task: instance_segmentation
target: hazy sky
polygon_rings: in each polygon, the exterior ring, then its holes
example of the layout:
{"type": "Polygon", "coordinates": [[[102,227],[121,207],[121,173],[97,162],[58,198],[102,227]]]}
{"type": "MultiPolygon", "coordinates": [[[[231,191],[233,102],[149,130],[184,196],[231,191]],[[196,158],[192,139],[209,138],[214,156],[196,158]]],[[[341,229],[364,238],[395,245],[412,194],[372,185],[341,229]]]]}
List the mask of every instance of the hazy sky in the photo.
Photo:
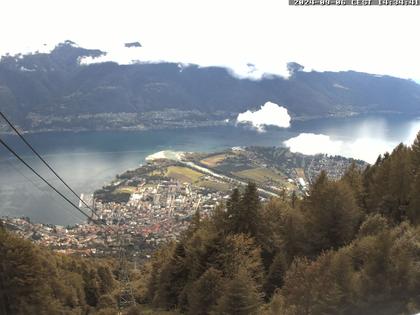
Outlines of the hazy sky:
{"type": "Polygon", "coordinates": [[[253,68],[246,67],[247,63],[255,64],[258,71],[252,75],[258,76],[260,72],[267,72],[284,74],[286,61],[295,61],[305,65],[307,69],[324,70],[346,70],[350,69],[380,74],[388,74],[420,81],[420,69],[418,65],[420,50],[417,35],[420,25],[420,7],[289,7],[286,0],[229,1],[171,0],[130,0],[70,0],[14,0],[1,2],[0,35],[0,54],[27,51],[50,47],[69,38],[81,46],[89,48],[100,48],[111,53],[107,58],[126,62],[134,59],[155,61],[162,60],[209,65],[224,65],[233,68],[237,73],[246,74],[253,68]],[[124,42],[140,41],[143,48],[123,48],[124,42]]]}

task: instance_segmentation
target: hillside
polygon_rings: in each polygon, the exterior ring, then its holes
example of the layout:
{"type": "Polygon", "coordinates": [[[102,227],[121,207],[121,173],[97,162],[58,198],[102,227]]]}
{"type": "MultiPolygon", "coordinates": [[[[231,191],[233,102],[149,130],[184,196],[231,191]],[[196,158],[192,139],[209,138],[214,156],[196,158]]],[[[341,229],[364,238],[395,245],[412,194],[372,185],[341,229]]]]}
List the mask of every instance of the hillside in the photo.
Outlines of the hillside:
{"type": "Polygon", "coordinates": [[[24,240],[6,231],[0,223],[0,314],[14,314],[18,315],[35,314],[46,315],[55,314],[114,314],[117,305],[118,287],[116,279],[116,260],[111,257],[107,259],[89,259],[67,256],[54,253],[42,247],[34,245],[29,240],[24,240]],[[100,312],[108,309],[108,313],[100,312]],[[110,307],[114,312],[109,312],[110,307]]]}
{"type": "Polygon", "coordinates": [[[106,52],[80,48],[68,41],[59,45],[50,53],[36,53],[28,55],[3,56],[0,61],[0,109],[8,114],[27,130],[69,129],[134,128],[138,129],[170,126],[191,126],[220,123],[227,118],[236,117],[237,113],[257,108],[268,100],[285,106],[293,117],[303,118],[356,113],[392,111],[413,114],[420,113],[420,86],[412,81],[388,76],[380,76],[351,71],[341,72],[305,72],[292,63],[290,79],[269,75],[258,81],[234,77],[227,69],[218,67],[180,66],[174,63],[136,63],[128,65],[120,65],[110,62],[85,65],[80,64],[81,57],[98,57],[106,52]]]}
{"type": "Polygon", "coordinates": [[[150,268],[148,299],[157,308],[180,310],[182,314],[295,315],[355,314],[411,315],[420,311],[419,227],[420,133],[412,147],[400,145],[391,153],[379,158],[376,164],[360,171],[353,163],[341,179],[334,181],[329,179],[324,171],[311,186],[308,194],[297,200],[293,198],[274,198],[265,203],[259,199],[256,185],[250,183],[244,191],[234,190],[229,199],[218,207],[210,217],[196,215],[180,242],[169,244],[153,256],[150,268]]]}
{"type": "MultiPolygon", "coordinates": [[[[323,171],[309,189],[309,193],[300,198],[287,197],[264,200],[260,198],[255,184],[250,183],[241,191],[236,189],[207,216],[197,210],[178,241],[164,243],[140,269],[132,268],[130,272],[135,298],[139,305],[128,310],[126,314],[257,315],[314,315],[337,314],[394,315],[398,314],[411,315],[420,312],[420,214],[419,210],[420,164],[420,132],[412,147],[399,145],[389,154],[379,157],[376,163],[362,170],[353,163],[339,180],[331,180],[323,171]]],[[[4,314],[116,314],[116,299],[115,262],[89,258],[81,258],[59,255],[9,234],[0,225],[0,293],[0,311],[4,314]]],[[[213,156],[204,157],[204,163],[214,163],[221,158],[213,156]]]]}

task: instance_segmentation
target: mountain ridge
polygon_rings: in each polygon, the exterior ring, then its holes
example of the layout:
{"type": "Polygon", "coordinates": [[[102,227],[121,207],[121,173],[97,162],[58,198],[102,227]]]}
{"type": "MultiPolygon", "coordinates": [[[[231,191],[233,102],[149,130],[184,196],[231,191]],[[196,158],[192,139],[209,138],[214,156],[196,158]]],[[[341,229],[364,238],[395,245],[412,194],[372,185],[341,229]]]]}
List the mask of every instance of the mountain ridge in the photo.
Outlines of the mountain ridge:
{"type": "MultiPolygon", "coordinates": [[[[81,115],[162,112],[169,110],[186,111],[198,111],[208,120],[214,120],[213,113],[218,112],[217,120],[236,117],[238,113],[251,109],[257,109],[267,101],[272,101],[287,108],[292,118],[302,118],[350,115],[371,112],[391,112],[417,115],[420,114],[420,85],[411,80],[352,71],[328,72],[304,72],[299,64],[292,63],[290,78],[268,75],[259,80],[235,77],[229,69],[220,67],[201,67],[197,65],[180,66],[176,63],[137,63],[122,65],[112,62],[81,64],[81,60],[85,57],[97,58],[107,53],[96,49],[86,49],[76,46],[71,40],[58,45],[49,53],[36,53],[28,55],[3,56],[0,60],[0,109],[15,119],[23,129],[32,130],[47,126],[46,120],[81,115]],[[40,118],[40,122],[34,124],[34,115],[40,118]]],[[[132,126],[140,122],[125,122],[126,126],[132,126]]]]}

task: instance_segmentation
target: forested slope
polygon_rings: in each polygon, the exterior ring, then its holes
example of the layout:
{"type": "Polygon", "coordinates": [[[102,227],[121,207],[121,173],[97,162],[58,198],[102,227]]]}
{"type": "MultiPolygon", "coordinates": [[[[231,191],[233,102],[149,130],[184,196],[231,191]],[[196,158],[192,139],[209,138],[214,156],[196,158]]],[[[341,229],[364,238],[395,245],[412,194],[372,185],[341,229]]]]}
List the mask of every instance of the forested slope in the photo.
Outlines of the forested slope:
{"type": "Polygon", "coordinates": [[[393,315],[400,314],[413,314],[420,310],[420,187],[420,133],[413,147],[399,146],[391,153],[378,158],[376,164],[362,171],[353,165],[340,181],[330,181],[323,172],[303,200],[289,199],[274,199],[263,205],[259,200],[255,185],[250,184],[244,192],[234,191],[225,205],[220,206],[211,218],[200,220],[198,214],[181,241],[163,248],[152,260],[149,284],[148,299],[156,308],[177,309],[188,314],[270,314],[274,315],[369,314],[393,315]]]}
{"type": "MultiPolygon", "coordinates": [[[[343,314],[386,315],[413,314],[420,310],[420,132],[412,147],[399,145],[391,153],[380,156],[375,164],[362,170],[354,164],[339,181],[330,181],[324,172],[315,181],[306,197],[297,200],[294,195],[261,203],[256,186],[251,183],[242,191],[234,190],[228,200],[217,208],[211,217],[204,218],[197,212],[190,225],[179,241],[163,245],[139,271],[131,271],[136,300],[150,314],[229,314],[300,315],[343,314]]],[[[35,246],[0,229],[0,310],[2,314],[112,314],[116,312],[117,288],[115,278],[115,264],[111,261],[63,256],[35,246]]],[[[139,309],[131,309],[132,314],[140,313],[139,309]]]]}

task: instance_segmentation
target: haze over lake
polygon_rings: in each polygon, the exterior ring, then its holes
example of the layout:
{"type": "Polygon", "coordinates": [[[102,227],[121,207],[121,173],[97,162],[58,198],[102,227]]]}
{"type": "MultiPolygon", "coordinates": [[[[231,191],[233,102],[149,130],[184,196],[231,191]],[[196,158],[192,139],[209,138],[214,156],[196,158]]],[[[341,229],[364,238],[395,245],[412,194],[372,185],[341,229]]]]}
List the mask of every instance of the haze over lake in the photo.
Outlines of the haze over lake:
{"type": "MultiPolygon", "coordinates": [[[[416,118],[399,115],[385,115],[383,116],[363,116],[347,118],[321,119],[306,121],[292,121],[291,128],[266,128],[265,132],[241,126],[130,132],[43,133],[27,135],[27,138],[68,183],[79,193],[91,193],[113,179],[115,175],[129,169],[135,168],[144,162],[144,158],[151,153],[167,149],[185,151],[204,151],[209,152],[221,150],[234,146],[281,146],[287,139],[296,138],[290,149],[297,151],[305,150],[350,156],[371,161],[379,154],[391,149],[400,142],[410,143],[420,127],[420,123],[416,118]],[[328,140],[319,137],[312,138],[298,137],[301,133],[329,136],[328,140]]],[[[0,149],[0,215],[19,216],[29,216],[33,221],[57,224],[72,224],[82,221],[83,217],[79,215],[55,195],[51,190],[7,153],[4,149],[0,149]]],[[[16,136],[2,136],[5,140],[24,156],[26,160],[61,189],[65,190],[28,151],[16,136]]]]}

